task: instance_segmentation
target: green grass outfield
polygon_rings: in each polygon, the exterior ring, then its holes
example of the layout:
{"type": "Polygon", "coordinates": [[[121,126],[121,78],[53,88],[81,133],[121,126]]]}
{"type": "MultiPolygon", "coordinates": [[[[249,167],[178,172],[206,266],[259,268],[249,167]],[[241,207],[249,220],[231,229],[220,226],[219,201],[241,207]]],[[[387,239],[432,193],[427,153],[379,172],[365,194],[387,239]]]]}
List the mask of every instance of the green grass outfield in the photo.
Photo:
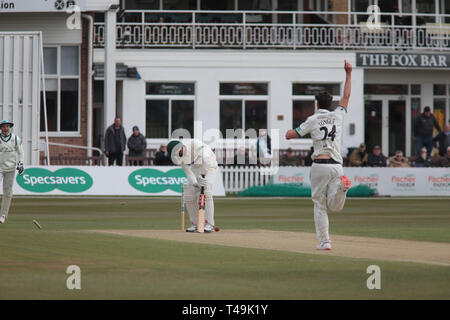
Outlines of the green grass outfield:
{"type": "MultiPolygon", "coordinates": [[[[85,198],[23,198],[15,197],[7,223],[0,226],[0,299],[450,299],[450,267],[414,263],[379,261],[276,251],[188,243],[85,232],[94,229],[180,229],[179,198],[85,198]],[[366,268],[373,264],[379,265],[382,271],[382,290],[368,290],[366,268]],[[81,269],[81,290],[67,290],[65,269],[70,265],[78,265],[81,269]],[[36,218],[45,229],[39,231],[31,222],[36,218]]],[[[349,199],[341,213],[330,213],[330,233],[337,234],[450,243],[450,199],[409,199],[349,199]]],[[[310,199],[258,199],[216,198],[216,223],[223,229],[262,229],[315,232],[310,199]]]]}

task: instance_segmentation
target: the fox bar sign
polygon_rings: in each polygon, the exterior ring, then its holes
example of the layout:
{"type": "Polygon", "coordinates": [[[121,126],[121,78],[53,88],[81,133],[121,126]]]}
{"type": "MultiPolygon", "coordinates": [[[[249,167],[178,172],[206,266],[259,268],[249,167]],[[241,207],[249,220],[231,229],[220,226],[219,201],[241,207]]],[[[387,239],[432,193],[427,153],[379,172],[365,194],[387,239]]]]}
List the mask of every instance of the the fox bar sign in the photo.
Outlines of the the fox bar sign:
{"type": "Polygon", "coordinates": [[[388,53],[357,53],[357,61],[356,65],[360,67],[387,68],[450,68],[450,54],[430,54],[388,53]]]}

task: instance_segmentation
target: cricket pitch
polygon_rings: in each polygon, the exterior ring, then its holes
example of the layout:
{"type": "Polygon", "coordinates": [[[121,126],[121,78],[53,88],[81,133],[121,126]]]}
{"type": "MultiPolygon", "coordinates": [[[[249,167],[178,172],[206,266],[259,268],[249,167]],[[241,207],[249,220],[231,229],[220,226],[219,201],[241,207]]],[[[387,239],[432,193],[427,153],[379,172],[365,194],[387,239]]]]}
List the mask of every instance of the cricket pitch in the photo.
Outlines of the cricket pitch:
{"type": "Polygon", "coordinates": [[[364,237],[337,235],[332,235],[332,251],[322,251],[314,250],[318,242],[314,233],[264,230],[259,229],[243,230],[234,229],[206,234],[189,233],[178,230],[91,230],[95,232],[136,237],[148,238],[205,244],[248,248],[274,250],[300,253],[313,254],[388,261],[410,262],[435,265],[450,266],[450,244],[444,243],[364,237]]]}

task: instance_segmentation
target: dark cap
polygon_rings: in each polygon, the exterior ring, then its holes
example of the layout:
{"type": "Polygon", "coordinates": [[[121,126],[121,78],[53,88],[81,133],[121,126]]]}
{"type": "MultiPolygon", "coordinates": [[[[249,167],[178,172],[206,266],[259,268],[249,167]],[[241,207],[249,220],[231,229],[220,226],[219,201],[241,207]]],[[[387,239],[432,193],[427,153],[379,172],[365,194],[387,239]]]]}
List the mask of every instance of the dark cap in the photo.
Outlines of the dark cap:
{"type": "Polygon", "coordinates": [[[375,145],[373,149],[380,149],[382,148],[378,145],[375,145]]]}
{"type": "Polygon", "coordinates": [[[427,105],[424,109],[424,112],[431,112],[431,108],[428,106],[427,105]]]}
{"type": "Polygon", "coordinates": [[[133,126],[132,130],[134,131],[135,130],[139,131],[139,127],[137,126],[133,126]]]}
{"type": "Polygon", "coordinates": [[[366,147],[365,143],[360,143],[359,147],[362,148],[366,148],[366,147]]]}
{"type": "Polygon", "coordinates": [[[287,150],[287,152],[293,152],[293,149],[289,147],[287,150]]]}

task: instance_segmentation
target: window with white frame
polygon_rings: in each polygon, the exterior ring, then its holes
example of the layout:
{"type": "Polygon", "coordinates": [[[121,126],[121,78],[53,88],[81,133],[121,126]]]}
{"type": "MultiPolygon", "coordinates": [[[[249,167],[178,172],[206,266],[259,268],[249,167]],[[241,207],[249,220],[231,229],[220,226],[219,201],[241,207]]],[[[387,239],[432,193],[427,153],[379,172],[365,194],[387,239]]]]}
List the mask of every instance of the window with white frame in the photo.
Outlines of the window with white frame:
{"type": "Polygon", "coordinates": [[[220,130],[225,139],[227,136],[227,129],[231,129],[234,131],[241,129],[243,135],[247,129],[254,129],[256,133],[261,129],[267,129],[267,105],[268,83],[220,83],[220,130]]]}
{"type": "MultiPolygon", "coordinates": [[[[302,124],[308,117],[314,114],[315,110],[315,96],[319,93],[323,91],[327,91],[332,95],[333,99],[332,105],[335,107],[337,106],[340,99],[340,83],[293,83],[292,87],[293,105],[292,117],[293,123],[292,127],[296,128],[302,124]]],[[[301,138],[311,138],[307,135],[301,138]]]]}
{"type": "MultiPolygon", "coordinates": [[[[46,101],[48,132],[67,133],[79,133],[80,104],[79,93],[80,79],[79,46],[53,46],[44,48],[45,97],[46,101]]],[[[45,132],[45,116],[44,109],[43,92],[41,92],[41,107],[40,130],[45,132]]]]}
{"type": "Polygon", "coordinates": [[[146,85],[146,138],[155,139],[168,139],[176,129],[184,129],[188,131],[191,137],[193,137],[194,131],[194,112],[195,90],[195,83],[180,83],[158,82],[148,82],[146,85]]]}

